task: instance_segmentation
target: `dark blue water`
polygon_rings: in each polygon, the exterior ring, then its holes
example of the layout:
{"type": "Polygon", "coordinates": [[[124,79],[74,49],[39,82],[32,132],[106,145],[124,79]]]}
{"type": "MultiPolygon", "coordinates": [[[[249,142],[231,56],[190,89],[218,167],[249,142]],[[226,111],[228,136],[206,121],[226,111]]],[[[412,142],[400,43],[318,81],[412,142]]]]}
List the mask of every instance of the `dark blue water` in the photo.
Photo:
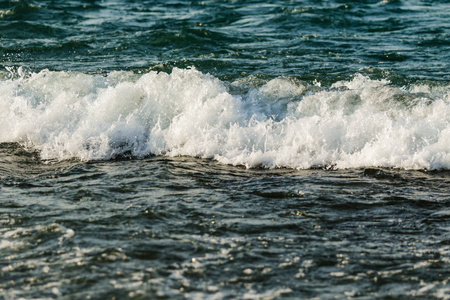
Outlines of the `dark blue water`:
{"type": "Polygon", "coordinates": [[[4,1],[1,5],[1,63],[6,66],[26,66],[35,70],[48,69],[61,71],[74,70],[82,72],[102,73],[118,70],[146,71],[150,70],[169,71],[174,67],[194,67],[224,79],[246,78],[250,75],[266,78],[273,78],[281,75],[307,79],[334,82],[340,78],[345,79],[359,71],[381,78],[449,80],[449,1],[375,1],[273,1],[269,3],[258,1],[67,1],[63,3],[52,1],[4,1]]]}
{"type": "Polygon", "coordinates": [[[0,299],[342,299],[450,299],[450,119],[450,3],[446,1],[211,1],[6,1],[0,2],[0,299]]]}

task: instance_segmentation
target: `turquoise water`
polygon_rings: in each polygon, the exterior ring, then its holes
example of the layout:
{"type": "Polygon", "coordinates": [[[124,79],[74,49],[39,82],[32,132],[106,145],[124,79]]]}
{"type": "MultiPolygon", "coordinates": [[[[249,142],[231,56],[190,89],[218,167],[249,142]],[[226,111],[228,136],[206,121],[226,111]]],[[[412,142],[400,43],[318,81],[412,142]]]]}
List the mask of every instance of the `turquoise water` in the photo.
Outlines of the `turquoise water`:
{"type": "Polygon", "coordinates": [[[2,1],[0,7],[0,299],[325,299],[336,298],[379,299],[449,299],[450,256],[449,189],[450,151],[450,3],[446,1],[107,1],[2,1]]]}

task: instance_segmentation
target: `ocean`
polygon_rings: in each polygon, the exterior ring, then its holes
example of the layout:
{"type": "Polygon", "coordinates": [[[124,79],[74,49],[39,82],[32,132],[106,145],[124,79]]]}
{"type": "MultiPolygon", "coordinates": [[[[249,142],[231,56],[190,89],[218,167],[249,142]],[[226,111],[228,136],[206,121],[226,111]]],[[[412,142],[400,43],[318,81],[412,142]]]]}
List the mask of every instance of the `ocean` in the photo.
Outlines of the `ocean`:
{"type": "Polygon", "coordinates": [[[0,2],[0,299],[450,299],[450,2],[446,0],[369,0],[365,1],[311,0],[101,1],[10,0],[0,2]]]}

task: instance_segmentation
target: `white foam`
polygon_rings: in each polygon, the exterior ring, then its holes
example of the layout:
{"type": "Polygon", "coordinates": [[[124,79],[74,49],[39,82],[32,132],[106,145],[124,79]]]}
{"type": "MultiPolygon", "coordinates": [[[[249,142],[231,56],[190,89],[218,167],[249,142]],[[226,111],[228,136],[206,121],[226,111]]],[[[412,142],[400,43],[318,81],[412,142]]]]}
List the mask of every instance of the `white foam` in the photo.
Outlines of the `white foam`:
{"type": "Polygon", "coordinates": [[[173,69],[172,74],[151,72],[141,75],[125,72],[114,72],[105,77],[80,73],[43,71],[9,79],[0,79],[0,142],[17,142],[39,150],[42,158],[60,160],[72,158],[83,160],[110,159],[120,155],[145,156],[150,154],[174,156],[183,155],[210,158],[232,165],[299,168],[321,167],[352,168],[375,166],[415,169],[450,169],[450,127],[447,117],[450,111],[450,85],[415,85],[407,87],[395,87],[385,80],[373,80],[358,74],[351,80],[338,82],[327,88],[317,83],[309,84],[289,78],[276,78],[257,88],[248,87],[239,94],[233,94],[228,90],[239,83],[227,84],[208,74],[204,74],[194,69],[173,69]]]}

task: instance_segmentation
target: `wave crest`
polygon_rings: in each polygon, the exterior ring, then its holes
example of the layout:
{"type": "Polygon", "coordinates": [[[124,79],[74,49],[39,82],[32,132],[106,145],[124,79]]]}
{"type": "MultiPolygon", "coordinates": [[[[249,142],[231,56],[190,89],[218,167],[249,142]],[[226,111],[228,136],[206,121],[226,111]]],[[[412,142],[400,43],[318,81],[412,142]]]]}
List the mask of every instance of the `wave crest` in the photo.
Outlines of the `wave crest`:
{"type": "Polygon", "coordinates": [[[450,108],[450,90],[448,85],[428,84],[395,87],[385,80],[374,80],[356,73],[352,80],[336,82],[330,87],[321,87],[319,83],[311,84],[288,78],[275,78],[256,88],[244,81],[223,82],[209,74],[204,74],[194,69],[174,69],[170,74],[153,72],[140,75],[129,72],[112,72],[108,76],[90,75],[80,73],[43,71],[0,81],[0,142],[17,142],[40,151],[42,160],[56,159],[61,160],[75,158],[82,160],[112,159],[118,156],[142,157],[148,155],[189,156],[212,158],[224,163],[249,167],[270,167],[305,168],[318,167],[352,168],[377,166],[413,169],[450,169],[450,127],[447,118],[450,108]]]}

